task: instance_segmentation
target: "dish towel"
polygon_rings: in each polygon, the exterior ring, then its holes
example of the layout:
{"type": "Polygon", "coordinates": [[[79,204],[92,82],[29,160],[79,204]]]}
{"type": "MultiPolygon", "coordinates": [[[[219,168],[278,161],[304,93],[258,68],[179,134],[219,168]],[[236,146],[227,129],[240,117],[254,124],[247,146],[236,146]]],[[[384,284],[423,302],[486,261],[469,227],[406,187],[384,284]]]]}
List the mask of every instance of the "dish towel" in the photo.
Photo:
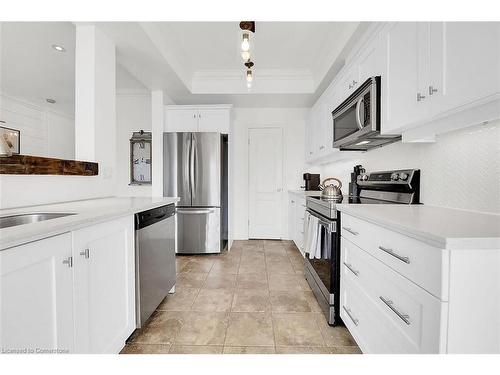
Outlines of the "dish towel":
{"type": "Polygon", "coordinates": [[[304,232],[304,236],[305,252],[309,254],[309,259],[321,259],[320,231],[319,220],[314,216],[306,212],[305,216],[304,225],[305,225],[304,232]]]}

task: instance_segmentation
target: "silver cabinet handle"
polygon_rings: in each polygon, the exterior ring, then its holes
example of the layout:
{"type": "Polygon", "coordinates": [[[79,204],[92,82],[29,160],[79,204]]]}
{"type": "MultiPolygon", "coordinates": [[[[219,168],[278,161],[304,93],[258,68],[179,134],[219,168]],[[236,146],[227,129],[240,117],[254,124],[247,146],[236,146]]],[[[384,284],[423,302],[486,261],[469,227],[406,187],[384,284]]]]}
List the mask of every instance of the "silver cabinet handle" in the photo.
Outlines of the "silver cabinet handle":
{"type": "Polygon", "coordinates": [[[308,153],[311,155],[314,153],[311,151],[308,153]]]}
{"type": "Polygon", "coordinates": [[[419,102],[426,98],[427,97],[421,94],[422,93],[417,93],[417,101],[419,102]]]}
{"type": "Polygon", "coordinates": [[[359,271],[356,271],[352,266],[352,265],[345,262],[343,263],[355,276],[359,276],[359,271]]]}
{"type": "Polygon", "coordinates": [[[293,200],[291,200],[291,203],[295,203],[295,201],[293,200]]]}
{"type": "Polygon", "coordinates": [[[408,325],[410,325],[410,319],[409,315],[402,313],[394,307],[394,305],[392,301],[387,299],[382,296],[379,296],[380,300],[382,300],[384,304],[390,308],[396,315],[408,325]]]}
{"type": "Polygon", "coordinates": [[[353,83],[353,88],[357,83],[357,81],[353,80],[352,85],[353,83]]]}
{"type": "Polygon", "coordinates": [[[320,146],[319,149],[320,150],[324,149],[326,147],[324,146],[320,146]]]}
{"type": "Polygon", "coordinates": [[[343,229],[352,234],[356,236],[356,235],[360,234],[359,233],[352,230],[351,228],[347,227],[342,227],[343,229]]]}
{"type": "Polygon", "coordinates": [[[355,325],[357,326],[359,324],[359,320],[353,317],[353,316],[350,309],[349,309],[344,306],[343,305],[343,309],[349,317],[354,324],[355,325]]]}
{"type": "Polygon", "coordinates": [[[81,254],[79,255],[84,256],[85,259],[89,259],[90,253],[89,248],[87,248],[83,251],[79,253],[81,254]]]}
{"type": "Polygon", "coordinates": [[[400,254],[395,253],[392,249],[386,248],[382,246],[379,246],[378,248],[383,251],[392,256],[398,259],[407,264],[410,264],[410,260],[409,257],[398,255],[400,254]]]}
{"type": "Polygon", "coordinates": [[[71,256],[63,260],[62,264],[67,264],[69,268],[73,267],[73,256],[72,258],[71,256]]]}
{"type": "Polygon", "coordinates": [[[429,95],[433,95],[435,93],[439,91],[432,86],[429,86],[429,95]]]}

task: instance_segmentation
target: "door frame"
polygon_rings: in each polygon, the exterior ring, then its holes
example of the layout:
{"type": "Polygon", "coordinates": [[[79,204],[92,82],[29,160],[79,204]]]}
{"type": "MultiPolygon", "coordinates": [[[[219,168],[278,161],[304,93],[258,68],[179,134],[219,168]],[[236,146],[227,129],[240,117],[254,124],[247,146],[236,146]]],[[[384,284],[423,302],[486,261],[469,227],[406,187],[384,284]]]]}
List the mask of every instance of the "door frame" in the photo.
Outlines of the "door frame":
{"type": "Polygon", "coordinates": [[[282,177],[280,197],[281,199],[280,226],[280,230],[279,239],[283,239],[287,236],[284,237],[283,218],[284,218],[283,211],[285,194],[284,193],[284,188],[286,185],[285,159],[286,151],[286,145],[284,141],[286,135],[284,126],[277,124],[273,124],[268,126],[263,125],[249,126],[247,128],[246,143],[247,151],[246,149],[247,161],[247,189],[248,187],[247,196],[247,239],[250,239],[250,169],[250,134],[252,130],[272,129],[276,129],[280,132],[282,148],[281,163],[281,171],[282,177]]]}

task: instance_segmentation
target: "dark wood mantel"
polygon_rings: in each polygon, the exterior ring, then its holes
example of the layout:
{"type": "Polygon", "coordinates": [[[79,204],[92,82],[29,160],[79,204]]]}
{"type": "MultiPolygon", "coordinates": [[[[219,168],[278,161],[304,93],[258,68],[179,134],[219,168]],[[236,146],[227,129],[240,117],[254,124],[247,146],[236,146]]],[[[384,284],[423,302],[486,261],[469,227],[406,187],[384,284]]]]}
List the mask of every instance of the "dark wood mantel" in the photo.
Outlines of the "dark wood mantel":
{"type": "Polygon", "coordinates": [[[31,175],[62,175],[85,176],[94,176],[98,175],[98,164],[94,162],[79,161],[24,155],[15,155],[8,157],[0,157],[0,174],[31,175]]]}

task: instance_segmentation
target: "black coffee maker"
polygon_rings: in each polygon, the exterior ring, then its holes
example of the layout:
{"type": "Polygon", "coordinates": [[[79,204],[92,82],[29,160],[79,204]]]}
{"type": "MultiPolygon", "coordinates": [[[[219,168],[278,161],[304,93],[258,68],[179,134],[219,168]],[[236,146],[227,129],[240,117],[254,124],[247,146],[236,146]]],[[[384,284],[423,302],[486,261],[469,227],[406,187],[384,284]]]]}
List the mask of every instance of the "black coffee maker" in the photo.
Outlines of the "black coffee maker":
{"type": "Polygon", "coordinates": [[[303,173],[303,178],[305,182],[305,190],[308,191],[319,191],[320,179],[320,174],[303,173]]]}
{"type": "Polygon", "coordinates": [[[357,184],[357,179],[359,175],[365,173],[365,169],[360,165],[356,165],[354,168],[353,172],[351,174],[351,180],[349,184],[349,197],[351,198],[360,196],[359,195],[359,187],[357,184]]]}

